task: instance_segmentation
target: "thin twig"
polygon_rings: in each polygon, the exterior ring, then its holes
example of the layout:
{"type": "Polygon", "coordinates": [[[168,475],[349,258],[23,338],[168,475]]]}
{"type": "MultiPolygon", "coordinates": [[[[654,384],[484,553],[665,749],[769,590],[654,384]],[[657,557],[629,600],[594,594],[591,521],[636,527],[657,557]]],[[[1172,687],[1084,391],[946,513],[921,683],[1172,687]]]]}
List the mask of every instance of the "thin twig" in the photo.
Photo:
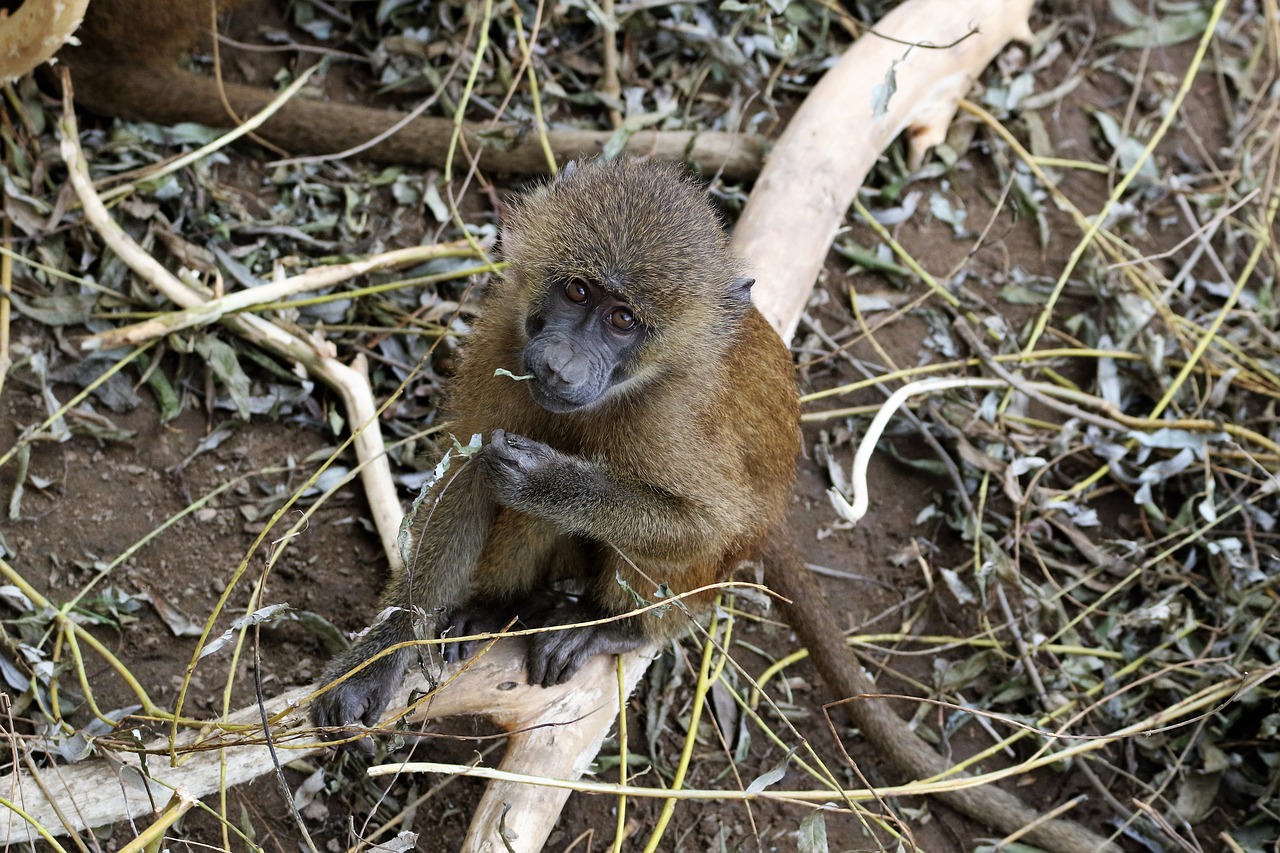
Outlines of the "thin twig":
{"type": "Polygon", "coordinates": [[[474,257],[474,251],[466,241],[455,241],[446,244],[411,247],[388,252],[352,262],[315,268],[279,281],[235,292],[131,325],[108,330],[86,338],[80,343],[83,350],[110,349],[119,346],[135,344],[196,326],[211,324],[234,312],[249,311],[298,294],[333,286],[351,278],[377,271],[447,257],[474,257]]]}
{"type": "MultiPolygon", "coordinates": [[[[296,361],[342,395],[361,468],[361,477],[385,554],[393,566],[399,566],[397,539],[402,511],[386,458],[370,384],[357,367],[352,368],[319,351],[314,343],[285,332],[276,325],[256,315],[235,314],[222,317],[222,322],[251,342],[261,346],[290,361],[296,361]]],[[[92,184],[78,139],[78,128],[70,98],[70,84],[64,74],[65,95],[62,127],[61,153],[68,168],[69,179],[83,207],[85,218],[122,261],[171,301],[187,309],[205,304],[205,297],[173,275],[140,247],[110,216],[92,184]]]]}
{"type": "MultiPolygon", "coordinates": [[[[603,68],[599,86],[602,93],[616,103],[621,101],[621,85],[619,77],[619,59],[616,41],[618,28],[618,22],[615,6],[615,0],[603,0],[601,5],[605,19],[601,34],[602,42],[603,68]]],[[[622,114],[616,107],[609,105],[608,114],[613,129],[619,129],[623,123],[622,114]]]]}

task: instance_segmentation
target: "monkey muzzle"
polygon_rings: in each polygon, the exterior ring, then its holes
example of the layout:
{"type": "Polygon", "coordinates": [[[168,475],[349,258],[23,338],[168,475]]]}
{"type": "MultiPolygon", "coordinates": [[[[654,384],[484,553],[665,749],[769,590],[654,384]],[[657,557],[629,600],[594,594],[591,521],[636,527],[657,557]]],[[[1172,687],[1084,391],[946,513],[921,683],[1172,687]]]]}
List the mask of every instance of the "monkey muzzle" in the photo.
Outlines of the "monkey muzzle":
{"type": "Polygon", "coordinates": [[[524,353],[525,371],[535,377],[527,386],[537,405],[553,413],[567,413],[588,407],[600,401],[608,392],[612,378],[612,365],[604,365],[596,355],[567,340],[546,340],[545,336],[531,340],[524,353]]]}

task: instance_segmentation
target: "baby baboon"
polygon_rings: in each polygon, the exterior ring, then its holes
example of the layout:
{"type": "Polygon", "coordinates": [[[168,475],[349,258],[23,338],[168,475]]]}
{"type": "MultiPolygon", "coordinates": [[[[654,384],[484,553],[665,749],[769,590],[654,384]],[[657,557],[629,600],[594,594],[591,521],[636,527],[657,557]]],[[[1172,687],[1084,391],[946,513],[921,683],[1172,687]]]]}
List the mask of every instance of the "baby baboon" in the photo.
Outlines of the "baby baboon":
{"type": "MultiPolygon", "coordinates": [[[[526,626],[557,625],[620,616],[641,604],[722,581],[741,560],[753,557],[785,514],[799,445],[798,407],[789,356],[777,335],[750,302],[751,280],[741,276],[717,217],[701,191],[671,166],[636,161],[594,162],[571,168],[517,202],[503,230],[503,250],[511,269],[486,297],[482,316],[469,338],[448,402],[450,431],[462,439],[479,432],[486,442],[476,458],[438,485],[413,534],[413,563],[390,583],[383,602],[392,611],[326,673],[330,680],[416,634],[414,621],[425,620],[425,632],[458,635],[501,627],[516,616],[526,626]],[[575,583],[576,599],[551,596],[551,585],[565,580],[575,583]],[[520,382],[498,371],[529,376],[520,382]]],[[[651,612],[589,627],[542,633],[532,637],[528,668],[531,681],[549,686],[567,680],[589,655],[629,650],[680,630],[685,622],[677,615],[651,612]]],[[[319,725],[376,724],[412,653],[403,649],[381,658],[317,700],[312,711],[319,725]]],[[[706,609],[715,594],[709,590],[683,600],[693,610],[706,609]]],[[[468,651],[454,645],[447,654],[456,657],[468,651]]]]}

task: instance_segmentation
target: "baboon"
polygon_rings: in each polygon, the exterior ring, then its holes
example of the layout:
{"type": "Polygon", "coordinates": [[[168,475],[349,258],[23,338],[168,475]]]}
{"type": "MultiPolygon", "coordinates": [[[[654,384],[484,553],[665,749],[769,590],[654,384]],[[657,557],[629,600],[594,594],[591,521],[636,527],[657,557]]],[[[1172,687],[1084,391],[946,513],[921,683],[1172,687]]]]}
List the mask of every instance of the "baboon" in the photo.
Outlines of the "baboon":
{"type": "MultiPolygon", "coordinates": [[[[750,302],[751,280],[740,275],[720,223],[701,191],[671,166],[627,160],[583,163],[519,200],[504,225],[502,247],[511,269],[493,286],[465,349],[447,402],[449,429],[461,440],[479,433],[486,443],[476,457],[438,484],[412,533],[412,565],[391,580],[383,601],[389,615],[328,670],[334,679],[394,644],[413,639],[415,620],[426,619],[426,633],[465,634],[500,628],[514,617],[527,626],[557,625],[620,616],[638,605],[723,581],[742,560],[755,556],[786,512],[799,445],[798,404],[789,357],[779,338],[750,302]],[[575,595],[562,596],[552,586],[566,581],[575,595]]],[[[686,622],[675,613],[651,612],[590,627],[536,634],[529,647],[530,680],[547,686],[567,680],[593,653],[626,651],[679,631],[686,622]]],[[[402,649],[367,667],[320,698],[312,712],[321,725],[376,724],[392,688],[400,681],[411,652],[402,649]]],[[[690,610],[703,611],[715,597],[712,589],[681,600],[690,610]]],[[[445,654],[458,658],[469,651],[454,645],[445,654]]]]}

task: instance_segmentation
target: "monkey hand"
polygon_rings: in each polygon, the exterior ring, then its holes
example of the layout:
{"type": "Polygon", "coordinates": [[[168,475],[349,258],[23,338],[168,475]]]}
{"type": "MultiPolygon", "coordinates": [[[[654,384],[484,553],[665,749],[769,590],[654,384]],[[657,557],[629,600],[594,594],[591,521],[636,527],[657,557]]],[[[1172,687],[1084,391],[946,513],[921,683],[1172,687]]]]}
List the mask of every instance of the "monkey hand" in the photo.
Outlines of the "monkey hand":
{"type": "MultiPolygon", "coordinates": [[[[587,660],[598,654],[622,654],[644,646],[647,642],[642,634],[631,624],[632,619],[580,627],[570,627],[531,634],[527,662],[529,683],[547,687],[561,684],[571,679],[587,660]]],[[[549,624],[561,626],[600,619],[604,614],[582,605],[565,605],[558,608],[549,620],[549,624]]]]}
{"type": "Polygon", "coordinates": [[[373,727],[378,724],[396,688],[401,684],[408,661],[408,650],[403,649],[378,657],[361,645],[356,645],[346,654],[334,660],[321,678],[324,684],[332,683],[364,662],[369,661],[368,665],[316,698],[310,706],[310,715],[314,724],[327,730],[323,735],[326,740],[340,739],[344,736],[341,730],[356,724],[373,727]]]}
{"type": "MultiPolygon", "coordinates": [[[[487,634],[497,634],[511,627],[518,628],[523,627],[511,614],[510,609],[490,608],[473,604],[459,608],[450,613],[440,634],[440,639],[448,639],[487,634]]],[[[458,640],[444,643],[441,647],[442,658],[446,664],[458,664],[471,658],[493,640],[487,638],[466,641],[458,640]]]]}
{"type": "Polygon", "coordinates": [[[495,428],[488,443],[480,456],[492,488],[501,503],[517,509],[528,509],[532,496],[547,493],[546,482],[555,476],[555,472],[571,462],[570,458],[543,443],[495,428]]]}

